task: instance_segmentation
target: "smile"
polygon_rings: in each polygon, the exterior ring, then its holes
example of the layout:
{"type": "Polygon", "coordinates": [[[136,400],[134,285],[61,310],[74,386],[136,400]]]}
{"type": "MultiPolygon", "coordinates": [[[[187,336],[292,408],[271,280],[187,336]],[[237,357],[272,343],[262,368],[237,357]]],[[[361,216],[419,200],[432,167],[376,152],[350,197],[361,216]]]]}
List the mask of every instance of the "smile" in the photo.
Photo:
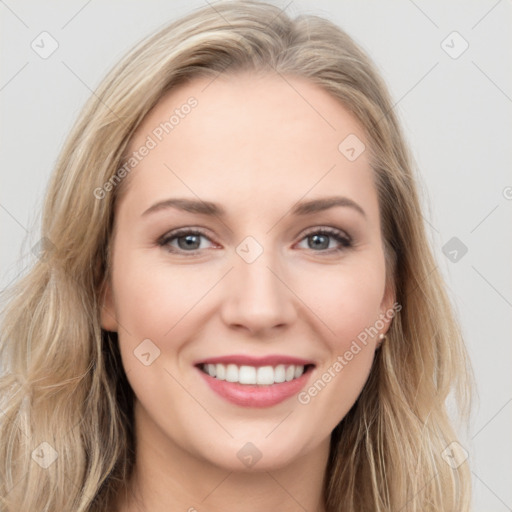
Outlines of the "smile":
{"type": "Polygon", "coordinates": [[[279,356],[269,356],[261,358],[234,355],[204,360],[195,364],[199,374],[213,392],[222,399],[238,406],[247,407],[270,407],[290,398],[298,393],[304,388],[316,365],[310,361],[293,357],[279,356]]]}
{"type": "Polygon", "coordinates": [[[303,375],[307,366],[301,365],[286,365],[282,364],[275,366],[254,366],[230,364],[204,364],[200,366],[201,370],[210,376],[220,380],[224,380],[228,382],[237,383],[248,385],[271,385],[291,381],[300,377],[303,375]]]}

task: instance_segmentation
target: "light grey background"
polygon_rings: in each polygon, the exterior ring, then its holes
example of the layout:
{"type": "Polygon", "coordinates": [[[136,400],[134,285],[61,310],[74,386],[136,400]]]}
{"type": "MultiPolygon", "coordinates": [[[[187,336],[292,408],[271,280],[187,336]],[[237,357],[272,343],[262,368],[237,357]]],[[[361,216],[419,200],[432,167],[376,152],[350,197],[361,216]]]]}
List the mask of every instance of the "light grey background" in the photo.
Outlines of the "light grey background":
{"type": "MultiPolygon", "coordinates": [[[[511,331],[512,287],[511,273],[512,142],[512,5],[510,0],[460,1],[339,1],[273,0],[291,15],[307,12],[325,16],[343,27],[373,58],[389,86],[420,172],[426,222],[438,261],[463,328],[475,370],[479,394],[469,434],[464,437],[474,477],[476,511],[497,512],[512,510],[512,385],[510,380],[512,357],[511,331]],[[467,254],[453,253],[453,247],[442,248],[455,236],[467,247],[467,254]],[[452,32],[457,31],[470,46],[457,58],[451,58],[461,50],[465,42],[452,32]]],[[[36,2],[7,0],[0,2],[1,60],[0,64],[1,152],[0,224],[2,237],[0,263],[2,289],[32,262],[31,247],[38,242],[39,212],[48,178],[65,138],[83,103],[114,63],[138,40],[206,1],[113,1],[85,0],[36,2]],[[51,56],[43,60],[30,46],[43,30],[49,32],[60,46],[51,56]]]]}

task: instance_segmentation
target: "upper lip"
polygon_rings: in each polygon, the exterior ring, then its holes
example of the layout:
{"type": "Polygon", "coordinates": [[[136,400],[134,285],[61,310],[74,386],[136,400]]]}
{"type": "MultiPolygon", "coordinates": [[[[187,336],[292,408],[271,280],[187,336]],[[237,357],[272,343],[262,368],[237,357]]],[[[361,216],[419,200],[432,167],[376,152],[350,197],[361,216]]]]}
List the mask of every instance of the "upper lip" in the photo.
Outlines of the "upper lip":
{"type": "Polygon", "coordinates": [[[298,366],[314,365],[313,361],[301,358],[284,355],[269,355],[261,357],[257,357],[245,355],[240,355],[234,354],[232,355],[228,355],[208,358],[196,362],[194,366],[205,364],[234,364],[239,366],[243,365],[259,367],[262,366],[276,366],[280,364],[289,365],[300,365],[298,366]]]}

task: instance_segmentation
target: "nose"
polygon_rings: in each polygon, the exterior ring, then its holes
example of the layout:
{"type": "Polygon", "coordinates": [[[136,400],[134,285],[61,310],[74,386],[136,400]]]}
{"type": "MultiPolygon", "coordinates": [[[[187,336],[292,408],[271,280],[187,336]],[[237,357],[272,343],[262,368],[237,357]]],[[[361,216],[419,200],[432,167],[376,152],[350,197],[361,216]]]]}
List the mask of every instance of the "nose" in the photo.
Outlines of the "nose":
{"type": "Polygon", "coordinates": [[[265,251],[255,262],[247,263],[236,255],[234,266],[224,282],[224,295],[221,310],[221,316],[224,323],[231,329],[244,330],[253,335],[261,336],[270,335],[274,331],[284,329],[292,324],[297,317],[295,297],[288,284],[284,272],[279,270],[275,259],[271,257],[270,251],[265,251]]]}

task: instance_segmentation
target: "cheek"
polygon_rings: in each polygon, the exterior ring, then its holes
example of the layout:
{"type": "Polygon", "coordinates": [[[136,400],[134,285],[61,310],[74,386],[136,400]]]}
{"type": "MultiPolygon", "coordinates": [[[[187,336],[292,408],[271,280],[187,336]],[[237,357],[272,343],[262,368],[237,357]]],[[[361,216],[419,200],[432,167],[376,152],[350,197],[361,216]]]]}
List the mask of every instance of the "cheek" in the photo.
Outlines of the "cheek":
{"type": "Polygon", "coordinates": [[[131,254],[127,251],[124,256],[118,249],[118,256],[114,263],[113,282],[115,302],[115,310],[119,327],[119,342],[122,362],[130,384],[140,402],[156,417],[161,413],[161,403],[165,403],[169,413],[174,413],[183,407],[191,407],[181,387],[166,370],[170,371],[173,375],[180,352],[192,335],[199,332],[197,317],[193,314],[201,309],[194,307],[215,283],[215,277],[211,273],[202,275],[189,266],[171,268],[162,258],[148,258],[144,251],[136,251],[132,249],[131,254]],[[144,360],[144,353],[150,356],[144,360]]]}
{"type": "Polygon", "coordinates": [[[322,277],[317,279],[316,293],[310,297],[311,307],[326,326],[323,342],[326,350],[321,366],[316,368],[314,377],[309,384],[297,397],[299,402],[311,416],[323,418],[324,435],[328,435],[348,412],[354,404],[361,392],[369,376],[374,358],[375,334],[370,332],[379,316],[379,307],[383,291],[379,274],[368,270],[364,273],[338,274],[336,278],[327,279],[322,277]]]}
{"type": "Polygon", "coordinates": [[[379,319],[380,308],[385,284],[384,265],[378,258],[372,258],[372,262],[361,259],[359,264],[334,267],[317,274],[302,278],[301,287],[303,299],[325,326],[325,335],[322,340],[326,349],[326,356],[310,384],[298,398],[300,403],[308,407],[310,411],[326,419],[331,429],[348,412],[359,395],[369,375],[374,357],[376,338],[375,324],[379,319]]]}
{"type": "Polygon", "coordinates": [[[119,321],[132,336],[138,338],[143,337],[160,339],[187,314],[208,290],[210,281],[214,283],[214,276],[196,271],[190,266],[176,267],[172,268],[165,261],[165,255],[161,259],[147,258],[141,250],[139,254],[132,250],[132,255],[118,258],[113,278],[115,294],[116,313],[119,321]]]}
{"type": "Polygon", "coordinates": [[[378,318],[385,285],[384,265],[377,258],[373,257],[366,262],[363,258],[355,264],[343,264],[338,266],[326,267],[315,273],[309,272],[302,272],[298,284],[298,294],[307,305],[318,317],[330,332],[329,341],[332,349],[341,350],[367,328],[373,326],[378,318]]]}

